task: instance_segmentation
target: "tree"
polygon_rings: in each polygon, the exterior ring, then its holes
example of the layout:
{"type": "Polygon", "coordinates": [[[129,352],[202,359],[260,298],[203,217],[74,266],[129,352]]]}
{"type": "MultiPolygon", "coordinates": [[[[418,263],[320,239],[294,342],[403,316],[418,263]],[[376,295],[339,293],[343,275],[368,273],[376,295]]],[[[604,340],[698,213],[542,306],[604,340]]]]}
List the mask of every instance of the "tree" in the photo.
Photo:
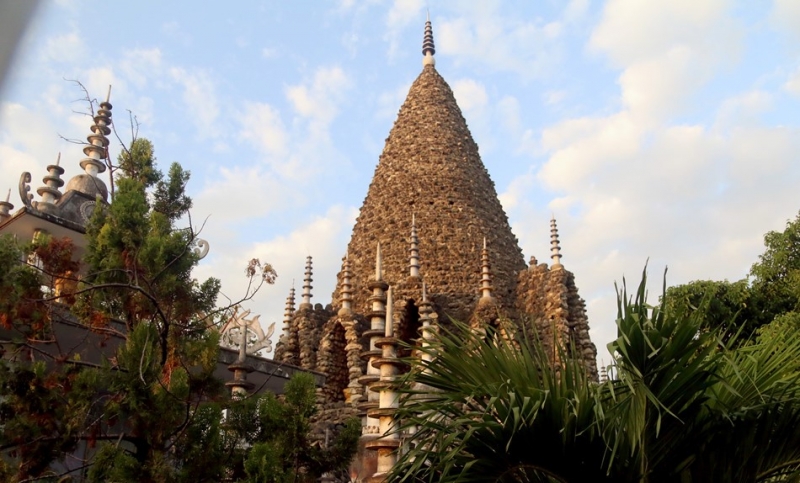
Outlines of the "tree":
{"type": "Polygon", "coordinates": [[[763,237],[766,249],[759,259],[751,268],[750,274],[753,280],[752,285],[753,291],[760,295],[761,311],[767,318],[790,312],[800,312],[800,212],[796,218],[787,222],[786,229],[782,232],[770,231],[763,237]]]}
{"type": "MultiPolygon", "coordinates": [[[[10,295],[0,302],[0,321],[11,339],[0,365],[0,385],[3,396],[0,406],[0,449],[5,450],[2,469],[6,481],[80,474],[86,470],[94,481],[218,481],[225,471],[223,457],[215,467],[205,459],[190,458],[203,438],[188,440],[186,434],[206,434],[208,441],[216,441],[213,428],[220,426],[221,406],[228,398],[220,382],[213,377],[218,355],[218,336],[213,324],[223,310],[215,306],[221,284],[213,278],[200,283],[191,276],[200,256],[191,248],[198,234],[190,220],[191,199],[184,192],[190,175],[175,162],[165,176],[157,169],[151,142],[138,138],[118,158],[112,204],[96,210],[87,228],[88,245],[83,258],[83,275],[78,279],[69,241],[44,239],[22,248],[6,238],[0,245],[0,286],[10,295]],[[93,334],[123,343],[98,366],[84,362],[67,348],[53,354],[43,350],[43,344],[53,341],[53,324],[66,321],[75,322],[75,318],[93,334]],[[31,263],[20,263],[26,253],[33,255],[31,263]],[[204,473],[204,480],[186,476],[204,473]],[[199,464],[206,472],[194,471],[199,464]]],[[[248,266],[248,274],[260,283],[271,283],[275,275],[270,265],[256,261],[248,266]]]]}
{"type": "Polygon", "coordinates": [[[464,327],[440,332],[431,348],[432,362],[412,360],[413,368],[402,386],[423,388],[406,390],[399,414],[402,430],[416,428],[391,476],[392,481],[582,482],[589,481],[642,482],[682,482],[797,481],[800,476],[800,383],[800,337],[786,339],[763,337],[754,343],[734,347],[734,341],[726,342],[720,329],[703,330],[704,318],[697,311],[678,318],[664,301],[654,308],[645,301],[646,276],[630,300],[624,285],[618,296],[618,338],[608,346],[615,355],[609,379],[598,384],[588,379],[578,361],[567,356],[558,370],[547,364],[541,344],[534,337],[521,334],[514,340],[488,340],[464,327]]]}
{"type": "Polygon", "coordinates": [[[263,483],[316,482],[323,473],[343,472],[354,457],[361,432],[360,420],[350,419],[342,426],[327,434],[325,444],[312,444],[311,419],[316,412],[316,396],[313,376],[299,372],[286,384],[284,397],[280,399],[271,393],[245,399],[232,406],[226,423],[228,431],[237,438],[241,446],[246,448],[230,467],[231,475],[249,483],[263,483]]]}
{"type": "Polygon", "coordinates": [[[735,282],[700,280],[681,285],[671,287],[667,290],[665,298],[670,310],[676,317],[685,318],[693,316],[702,317],[702,327],[706,329],[721,329],[729,338],[741,331],[739,341],[746,341],[759,327],[772,320],[773,314],[765,314],[761,311],[760,294],[752,289],[746,278],[735,282]]]}
{"type": "Polygon", "coordinates": [[[666,299],[671,311],[685,315],[700,309],[701,301],[708,301],[700,312],[703,319],[703,327],[711,329],[721,328],[729,335],[740,332],[739,341],[745,342],[754,338],[758,329],[783,314],[800,312],[800,212],[795,219],[787,222],[786,229],[782,232],[771,231],[764,235],[765,250],[750,270],[749,277],[735,282],[700,280],[672,287],[666,293],[666,299]]]}

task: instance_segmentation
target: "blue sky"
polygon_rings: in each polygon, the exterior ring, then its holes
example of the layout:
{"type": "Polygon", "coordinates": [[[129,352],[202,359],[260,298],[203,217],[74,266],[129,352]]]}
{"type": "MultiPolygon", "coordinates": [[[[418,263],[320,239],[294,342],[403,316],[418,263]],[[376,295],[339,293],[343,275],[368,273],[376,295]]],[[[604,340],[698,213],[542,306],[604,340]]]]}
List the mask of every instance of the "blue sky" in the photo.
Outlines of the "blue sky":
{"type": "Polygon", "coordinates": [[[101,2],[58,0],[44,1],[20,46],[0,107],[0,191],[15,187],[20,171],[32,171],[35,187],[60,150],[67,178],[79,173],[80,149],[58,137],[81,138],[89,133],[79,90],[66,79],[78,79],[99,99],[113,83],[114,120],[123,140],[128,139],[127,109],[140,121],[140,135],[153,140],[162,169],[175,160],[193,172],[189,190],[195,201],[194,220],[208,218],[203,234],[212,249],[197,271],[198,277],[217,276],[232,299],[244,290],[244,265],[254,255],[273,264],[280,275],[276,286],[263,289],[247,306],[265,322],[280,321],[292,278],[299,288],[306,254],[315,258],[314,302],[329,303],[338,265],[388,132],[410,85],[421,69],[421,44],[426,8],[430,9],[437,49],[437,69],[452,86],[525,254],[549,262],[549,216],[558,217],[564,265],[573,272],[588,307],[593,338],[607,361],[603,347],[614,336],[614,281],[637,279],[648,257],[653,280],[668,266],[670,285],[697,279],[742,279],[761,251],[763,232],[781,229],[800,207],[800,2],[585,0],[559,1],[318,1],[217,3],[177,1],[101,2]]]}

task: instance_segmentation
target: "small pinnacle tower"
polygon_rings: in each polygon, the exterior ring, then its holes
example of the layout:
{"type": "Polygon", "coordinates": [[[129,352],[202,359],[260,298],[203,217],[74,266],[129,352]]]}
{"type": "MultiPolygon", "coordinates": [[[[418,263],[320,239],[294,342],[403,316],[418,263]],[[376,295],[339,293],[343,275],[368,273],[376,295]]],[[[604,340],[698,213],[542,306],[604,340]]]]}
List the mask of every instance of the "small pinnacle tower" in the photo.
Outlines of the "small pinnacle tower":
{"type": "Polygon", "coordinates": [[[72,178],[67,184],[65,191],[75,190],[93,197],[100,196],[103,201],[108,201],[108,190],[105,184],[97,175],[106,171],[106,164],[102,161],[107,158],[107,148],[109,144],[108,136],[111,132],[111,127],[112,106],[109,101],[110,100],[111,86],[110,87],[105,101],[101,103],[94,119],[94,123],[90,128],[92,132],[87,138],[88,143],[83,150],[87,157],[80,161],[80,166],[85,172],[72,178]]]}
{"type": "Polygon", "coordinates": [[[551,257],[553,261],[552,266],[553,269],[563,267],[560,261],[562,256],[560,252],[560,248],[558,231],[555,218],[553,214],[550,222],[551,242],[551,257]]]}
{"type": "Polygon", "coordinates": [[[41,201],[37,204],[37,208],[43,211],[51,211],[55,204],[63,195],[59,189],[64,183],[60,176],[64,173],[64,169],[60,165],[61,154],[59,153],[55,164],[47,166],[48,175],[43,178],[44,185],[38,188],[37,192],[41,197],[41,201]]]}
{"type": "Polygon", "coordinates": [[[352,288],[350,280],[351,274],[350,270],[349,255],[346,254],[344,260],[342,286],[340,291],[341,297],[341,308],[338,315],[343,316],[352,313],[352,306],[351,302],[352,296],[352,288]]]}
{"type": "Polygon", "coordinates": [[[299,307],[301,309],[312,308],[311,299],[312,295],[311,290],[314,287],[310,284],[313,281],[312,276],[312,258],[309,254],[306,259],[306,265],[304,277],[303,286],[302,301],[299,307]]]}
{"type": "Polygon", "coordinates": [[[287,297],[286,301],[283,324],[282,332],[284,337],[288,337],[290,330],[290,323],[295,311],[295,288],[292,286],[287,297]]]}

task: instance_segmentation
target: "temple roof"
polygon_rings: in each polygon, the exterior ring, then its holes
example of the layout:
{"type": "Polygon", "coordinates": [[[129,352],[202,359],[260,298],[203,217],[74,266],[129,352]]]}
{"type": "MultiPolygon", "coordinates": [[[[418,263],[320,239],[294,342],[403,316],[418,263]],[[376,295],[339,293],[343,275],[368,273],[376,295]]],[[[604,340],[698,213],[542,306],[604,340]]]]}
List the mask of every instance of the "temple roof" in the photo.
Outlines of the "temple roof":
{"type": "MultiPolygon", "coordinates": [[[[494,184],[480,158],[478,149],[450,88],[431,62],[426,64],[411,88],[387,140],[348,245],[353,287],[353,307],[356,312],[366,312],[369,293],[367,286],[374,277],[374,247],[380,240],[384,261],[384,280],[393,285],[409,280],[409,255],[412,216],[416,216],[421,275],[436,303],[450,315],[464,318],[474,305],[479,295],[482,245],[486,236],[494,277],[494,294],[504,306],[512,306],[517,273],[526,267],[516,238],[512,233],[505,213],[498,199],[494,184]]],[[[396,293],[397,297],[412,298],[418,302],[420,297],[410,291],[411,283],[405,294],[402,285],[396,293]]]]}

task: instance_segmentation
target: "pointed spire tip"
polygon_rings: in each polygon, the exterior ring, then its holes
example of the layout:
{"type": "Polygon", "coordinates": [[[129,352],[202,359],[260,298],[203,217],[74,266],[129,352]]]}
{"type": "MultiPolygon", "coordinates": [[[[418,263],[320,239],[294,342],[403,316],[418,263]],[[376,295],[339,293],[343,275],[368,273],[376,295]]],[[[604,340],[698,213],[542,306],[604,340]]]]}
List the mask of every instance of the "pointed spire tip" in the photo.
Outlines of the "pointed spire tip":
{"type": "Polygon", "coordinates": [[[422,53],[424,57],[423,60],[423,66],[431,65],[435,65],[435,61],[434,56],[435,52],[435,48],[431,23],[429,14],[429,12],[425,23],[424,36],[423,40],[422,53]]]}

